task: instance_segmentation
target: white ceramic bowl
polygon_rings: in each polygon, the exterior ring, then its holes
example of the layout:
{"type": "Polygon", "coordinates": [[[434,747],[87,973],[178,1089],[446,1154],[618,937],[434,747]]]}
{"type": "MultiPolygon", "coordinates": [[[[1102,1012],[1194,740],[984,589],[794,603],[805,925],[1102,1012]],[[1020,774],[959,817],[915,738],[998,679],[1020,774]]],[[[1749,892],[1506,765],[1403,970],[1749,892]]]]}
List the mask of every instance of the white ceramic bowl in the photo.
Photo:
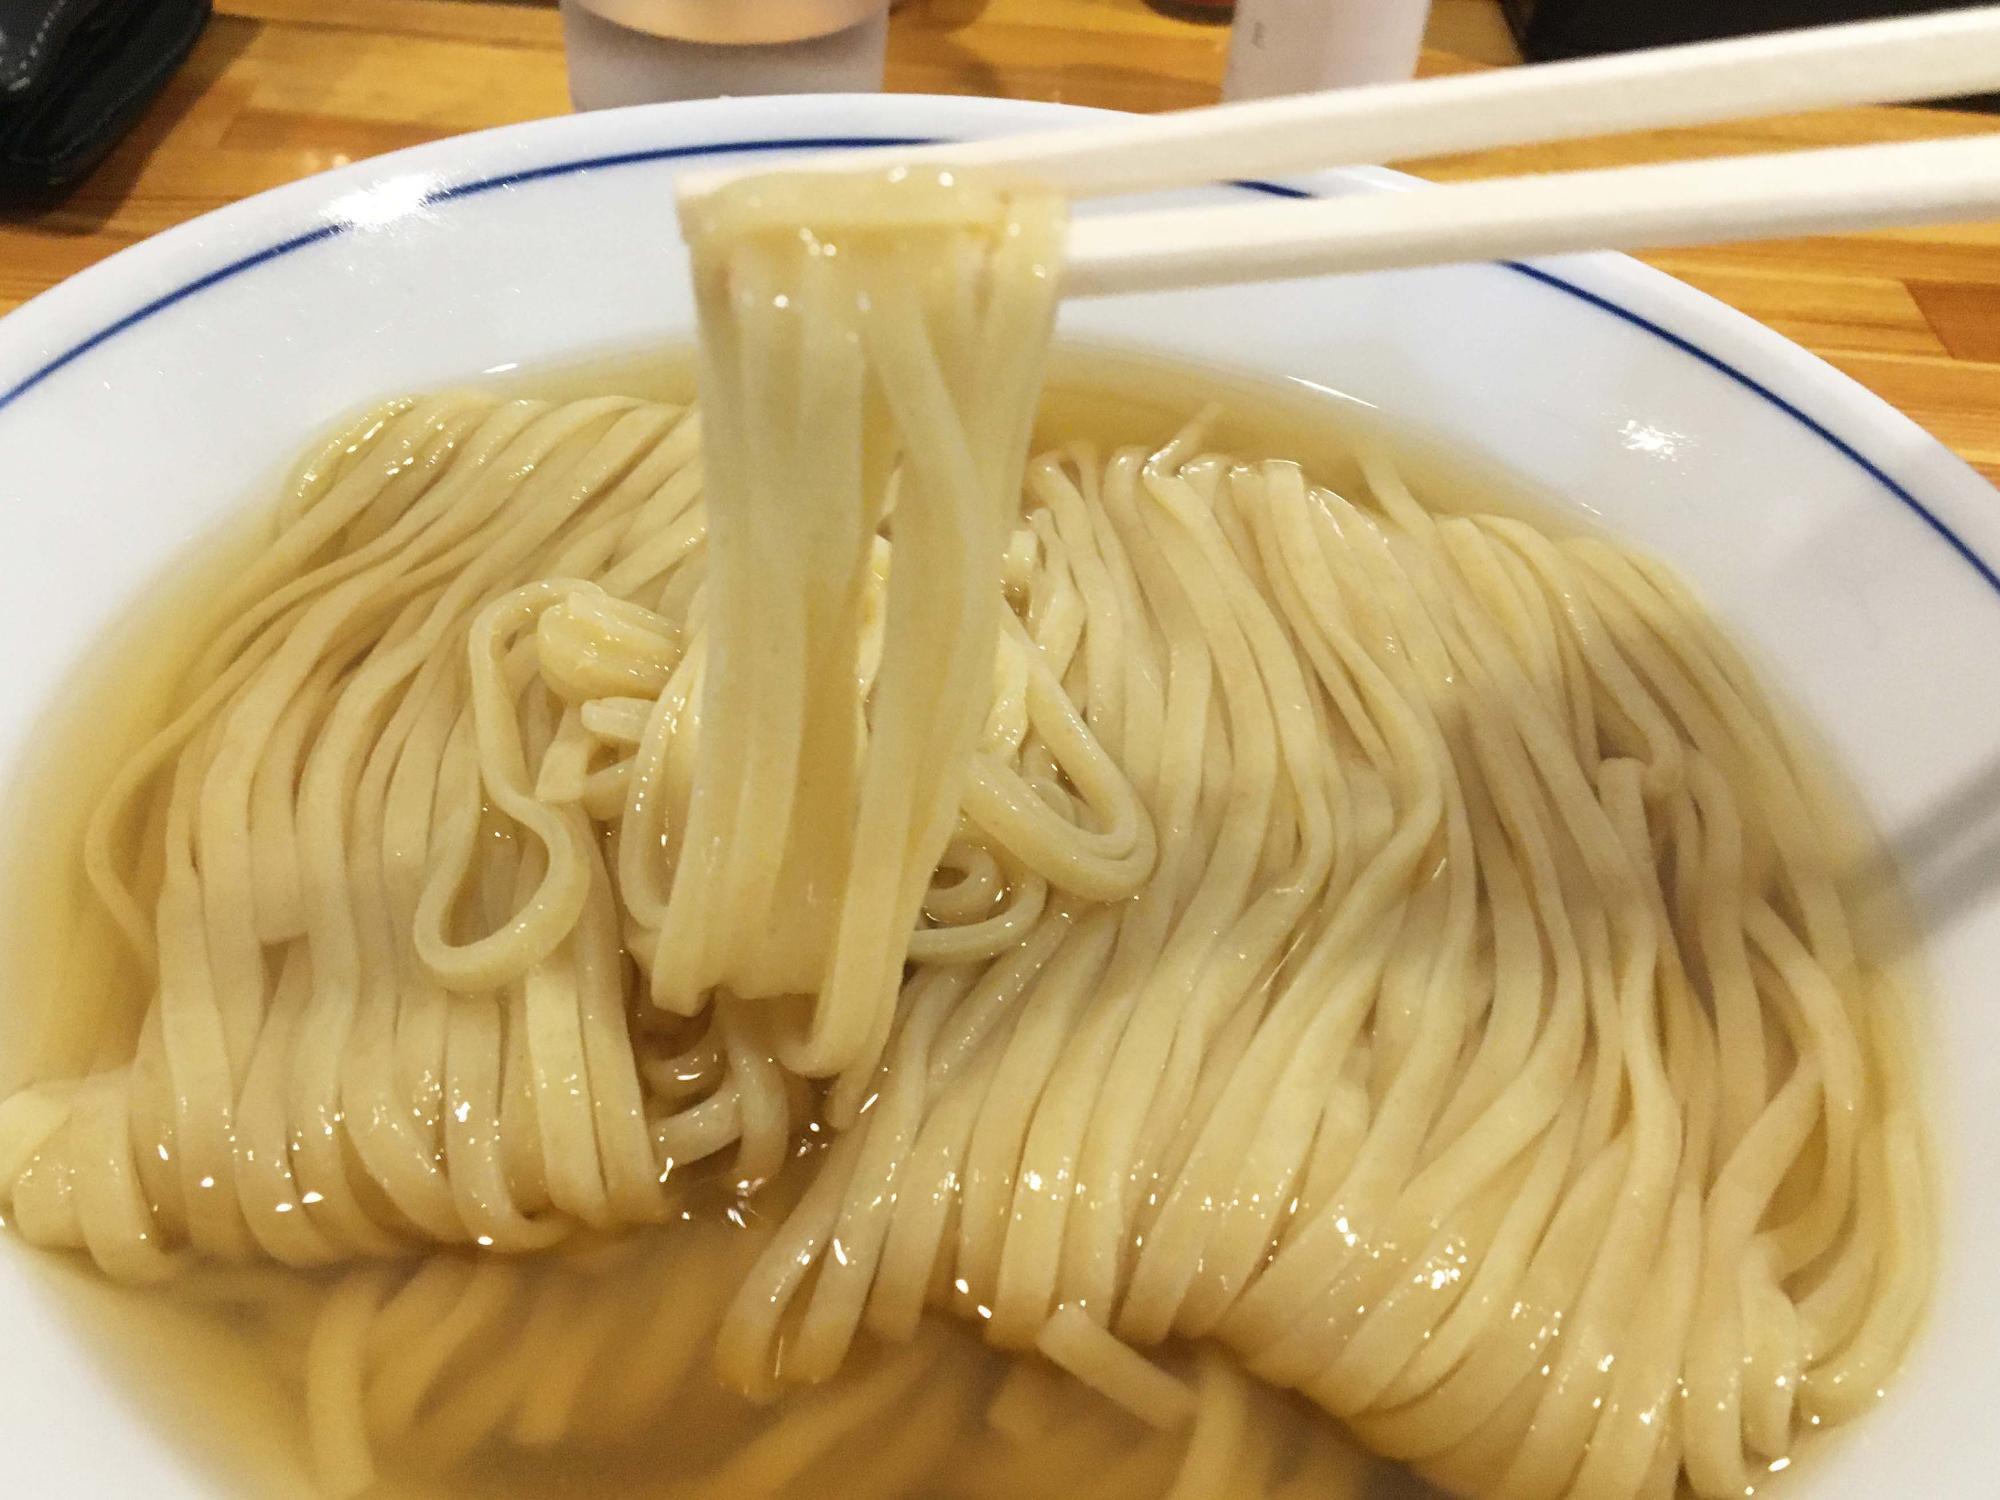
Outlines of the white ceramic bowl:
{"type": "MultiPolygon", "coordinates": [[[[1805,352],[1705,297],[1619,256],[1589,256],[1074,304],[1063,309],[1064,331],[1320,383],[1376,404],[1485,455],[1681,568],[1821,729],[1889,836],[1919,901],[1937,1006],[1936,1118],[1949,1166],[1946,1263],[1929,1332],[1883,1409],[1802,1478],[1813,1499],[1990,1495],[2000,1466],[2000,1284],[1981,1260],[2000,1240],[2000,1010],[1990,998],[2000,965],[2000,784],[2000,495],[1910,422],[1805,352]]],[[[405,151],[265,194],[166,233],[75,278],[0,322],[0,650],[9,665],[0,711],[0,777],[6,777],[61,676],[121,604],[185,544],[249,497],[333,418],[382,393],[688,335],[692,320],[670,188],[688,161],[772,161],[800,146],[985,135],[1076,122],[1084,112],[1009,102],[887,97],[721,101],[552,120],[405,151]]],[[[22,1496],[213,1496],[218,1482],[76,1335],[69,1315],[17,1251],[0,1260],[0,1489],[22,1496]]],[[[1408,179],[1360,171],[1186,196],[1395,188],[1408,179]]]]}

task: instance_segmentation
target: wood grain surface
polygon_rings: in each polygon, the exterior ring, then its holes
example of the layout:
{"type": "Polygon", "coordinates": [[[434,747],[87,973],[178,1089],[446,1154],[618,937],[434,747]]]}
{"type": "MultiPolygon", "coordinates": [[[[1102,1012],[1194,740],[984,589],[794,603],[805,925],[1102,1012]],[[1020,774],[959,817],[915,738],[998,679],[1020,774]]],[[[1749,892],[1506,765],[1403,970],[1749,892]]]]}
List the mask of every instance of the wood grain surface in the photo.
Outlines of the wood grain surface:
{"type": "MultiPolygon", "coordinates": [[[[473,0],[218,0],[216,17],[191,59],[104,166],[61,208],[0,220],[0,312],[118,249],[241,196],[394,148],[483,127],[560,113],[568,108],[559,17],[551,4],[473,0]]],[[[1674,250],[1644,257],[1800,342],[1910,414],[1991,478],[2000,479],[2000,223],[1674,250]]],[[[1189,107],[1214,99],[1226,52],[1225,29],[1164,18],[1136,0],[905,0],[892,19],[888,86],[897,91],[988,94],[1143,110],[1189,107]]],[[[1944,111],[1873,109],[1829,112],[1402,164],[1437,179],[1997,130],[2000,118],[1944,111]]],[[[1507,58],[1510,48],[1490,0],[1437,0],[1426,71],[1454,71],[1507,58]]]]}

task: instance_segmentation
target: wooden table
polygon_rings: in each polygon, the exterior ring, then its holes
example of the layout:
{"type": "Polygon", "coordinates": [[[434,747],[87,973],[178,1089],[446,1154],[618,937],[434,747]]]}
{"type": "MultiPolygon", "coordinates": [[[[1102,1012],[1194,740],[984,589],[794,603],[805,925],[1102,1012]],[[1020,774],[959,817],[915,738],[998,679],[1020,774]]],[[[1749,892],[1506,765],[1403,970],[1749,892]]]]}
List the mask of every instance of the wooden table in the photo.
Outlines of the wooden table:
{"type": "MultiPolygon", "coordinates": [[[[216,18],[185,68],[105,166],[61,209],[0,223],[0,312],[145,235],[250,193],[383,151],[467,130],[558,113],[568,108],[559,21],[552,5],[469,0],[218,0],[216,18]]],[[[1797,340],[1903,409],[1990,476],[2000,480],[2000,224],[1876,233],[1665,252],[1646,258],[1797,340]]],[[[888,78],[893,90],[1007,95],[1142,110],[1190,106],[1214,99],[1227,45],[1224,30],[1162,18],[1135,0],[906,0],[893,19],[888,78]]],[[[2000,119],[1935,111],[1850,109],[1702,130],[1660,133],[1407,164],[1438,178],[2000,129],[2000,119]]],[[[1476,66],[1451,52],[1431,50],[1424,64],[1432,72],[1476,66]]]]}

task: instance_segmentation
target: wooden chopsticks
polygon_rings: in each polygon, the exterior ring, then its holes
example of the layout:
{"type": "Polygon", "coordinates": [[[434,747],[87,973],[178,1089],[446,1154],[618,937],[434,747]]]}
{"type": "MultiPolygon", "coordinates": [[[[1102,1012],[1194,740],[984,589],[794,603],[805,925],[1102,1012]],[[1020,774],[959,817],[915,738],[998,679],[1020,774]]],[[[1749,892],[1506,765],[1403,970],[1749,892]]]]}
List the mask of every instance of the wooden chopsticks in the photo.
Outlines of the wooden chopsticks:
{"type": "MultiPolygon", "coordinates": [[[[1080,128],[899,151],[889,161],[914,168],[971,168],[1036,181],[1081,199],[1336,166],[1831,106],[1941,97],[2000,88],[2000,5],[1417,82],[1358,88],[1146,117],[1115,117],[1080,128]]],[[[1694,243],[1767,234],[1983,217],[2000,212],[2000,136],[1488,180],[1405,193],[1078,216],[1071,228],[1065,295],[1088,295],[1569,250],[1694,243]]],[[[882,170],[886,153],[845,151],[805,160],[804,170],[882,170]]],[[[684,205],[741,173],[698,173],[680,180],[684,205]]]]}

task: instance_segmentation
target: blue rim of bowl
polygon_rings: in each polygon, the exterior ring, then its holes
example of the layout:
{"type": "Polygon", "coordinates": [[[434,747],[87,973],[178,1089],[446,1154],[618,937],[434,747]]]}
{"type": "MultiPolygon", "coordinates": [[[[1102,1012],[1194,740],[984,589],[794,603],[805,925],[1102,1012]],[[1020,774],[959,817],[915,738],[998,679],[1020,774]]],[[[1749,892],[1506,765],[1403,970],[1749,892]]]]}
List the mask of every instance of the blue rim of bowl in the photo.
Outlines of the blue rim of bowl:
{"type": "MultiPolygon", "coordinates": [[[[1541,268],[1521,262],[1503,261],[1498,266],[1599,310],[1667,344],[1718,373],[1797,423],[1869,476],[1951,548],[1995,592],[2000,594],[2000,571],[1986,561],[1933,510],[1836,432],[1766,385],[1703,347],[1637,312],[1541,268]]],[[[445,186],[423,198],[422,207],[433,207],[531,183],[635,165],[712,156],[807,149],[914,146],[940,143],[937,137],[861,135],[749,139],[644,149],[572,159],[445,186]]],[[[154,298],[61,351],[0,394],[0,413],[51,377],[125,331],[214,286],[313,245],[343,236],[356,226],[346,221],[331,221],[244,255],[154,298]]],[[[1319,196],[1304,188],[1261,180],[1238,180],[1227,185],[1267,196],[1304,199],[1319,196]]]]}

